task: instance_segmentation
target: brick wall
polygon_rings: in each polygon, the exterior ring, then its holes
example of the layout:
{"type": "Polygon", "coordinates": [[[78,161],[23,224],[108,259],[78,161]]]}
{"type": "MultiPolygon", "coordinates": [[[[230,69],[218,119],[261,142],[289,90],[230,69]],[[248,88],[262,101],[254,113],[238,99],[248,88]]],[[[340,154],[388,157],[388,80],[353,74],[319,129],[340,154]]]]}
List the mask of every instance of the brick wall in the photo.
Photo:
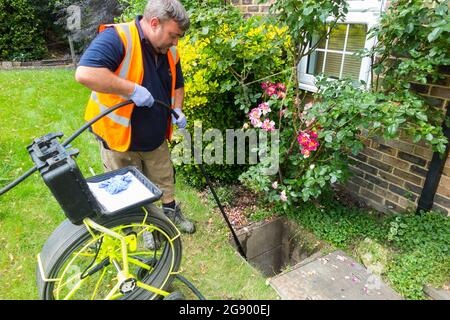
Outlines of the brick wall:
{"type": "MultiPolygon", "coordinates": [[[[425,180],[433,153],[428,145],[423,142],[414,144],[411,138],[404,136],[397,140],[386,140],[379,138],[366,141],[366,146],[362,153],[352,158],[354,162],[351,169],[354,174],[346,186],[348,190],[371,206],[383,212],[399,212],[409,209],[416,209],[417,205],[425,180]]],[[[413,89],[422,95],[430,106],[439,109],[445,114],[450,102],[450,67],[441,67],[441,72],[446,78],[435,83],[422,84],[412,83],[413,89]]],[[[450,157],[448,157],[444,168],[434,200],[433,209],[450,216],[450,157]]]]}
{"type": "Polygon", "coordinates": [[[258,0],[231,0],[231,3],[240,9],[244,16],[244,17],[248,17],[254,15],[262,15],[267,14],[269,9],[270,5],[274,0],[268,0],[266,4],[258,4],[258,0]]]}

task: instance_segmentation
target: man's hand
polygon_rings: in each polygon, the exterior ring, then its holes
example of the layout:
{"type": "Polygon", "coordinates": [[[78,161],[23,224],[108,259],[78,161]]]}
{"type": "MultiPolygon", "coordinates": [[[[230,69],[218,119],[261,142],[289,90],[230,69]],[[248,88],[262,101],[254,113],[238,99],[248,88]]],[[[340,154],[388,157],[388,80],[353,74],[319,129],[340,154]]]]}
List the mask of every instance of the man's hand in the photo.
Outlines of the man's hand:
{"type": "Polygon", "coordinates": [[[180,108],[175,108],[174,110],[178,115],[179,116],[177,120],[174,116],[173,114],[172,117],[172,124],[176,124],[178,127],[178,128],[182,129],[186,128],[187,122],[187,120],[180,108]]]}
{"type": "Polygon", "coordinates": [[[152,107],[154,103],[154,99],[150,92],[144,87],[137,84],[135,84],[135,87],[133,92],[130,97],[130,99],[134,102],[136,106],[141,107],[147,107],[151,108],[152,107]]]}

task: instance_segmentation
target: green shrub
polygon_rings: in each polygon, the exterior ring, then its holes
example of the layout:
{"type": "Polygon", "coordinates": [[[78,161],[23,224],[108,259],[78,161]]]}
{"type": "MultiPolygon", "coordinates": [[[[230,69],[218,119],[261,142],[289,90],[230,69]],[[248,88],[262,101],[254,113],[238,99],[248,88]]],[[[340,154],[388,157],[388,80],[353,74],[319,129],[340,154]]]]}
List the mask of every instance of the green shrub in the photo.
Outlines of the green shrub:
{"type": "Polygon", "coordinates": [[[7,60],[20,61],[40,59],[46,54],[47,50],[45,45],[44,32],[40,18],[36,13],[35,8],[30,0],[0,0],[0,60],[7,60]]]}
{"type": "MultiPolygon", "coordinates": [[[[260,17],[253,17],[245,20],[239,11],[231,6],[222,6],[205,9],[201,7],[191,13],[192,28],[186,38],[179,42],[178,48],[181,56],[185,81],[185,95],[184,112],[189,120],[188,129],[192,134],[195,121],[201,121],[203,131],[213,128],[220,130],[225,138],[225,129],[240,129],[248,111],[252,105],[256,104],[261,95],[258,79],[281,72],[285,67],[286,60],[285,43],[289,41],[286,35],[286,29],[278,28],[260,17]]],[[[236,165],[214,164],[206,166],[206,170],[212,179],[224,182],[235,182],[240,174],[247,169],[248,165],[236,165]]],[[[203,180],[198,170],[190,165],[179,165],[176,170],[188,176],[190,182],[194,185],[203,185],[203,180]]]]}

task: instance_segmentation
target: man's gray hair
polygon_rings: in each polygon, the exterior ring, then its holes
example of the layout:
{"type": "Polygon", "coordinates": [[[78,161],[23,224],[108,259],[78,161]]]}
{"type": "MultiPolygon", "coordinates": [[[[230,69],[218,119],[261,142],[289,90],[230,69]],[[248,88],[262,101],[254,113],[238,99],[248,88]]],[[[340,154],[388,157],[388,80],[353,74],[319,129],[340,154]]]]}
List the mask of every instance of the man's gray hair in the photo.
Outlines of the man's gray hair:
{"type": "Polygon", "coordinates": [[[183,32],[187,31],[190,25],[190,21],[186,11],[183,5],[177,0],[149,0],[145,8],[144,13],[144,18],[149,19],[156,16],[162,22],[170,20],[174,20],[178,25],[183,32]]]}

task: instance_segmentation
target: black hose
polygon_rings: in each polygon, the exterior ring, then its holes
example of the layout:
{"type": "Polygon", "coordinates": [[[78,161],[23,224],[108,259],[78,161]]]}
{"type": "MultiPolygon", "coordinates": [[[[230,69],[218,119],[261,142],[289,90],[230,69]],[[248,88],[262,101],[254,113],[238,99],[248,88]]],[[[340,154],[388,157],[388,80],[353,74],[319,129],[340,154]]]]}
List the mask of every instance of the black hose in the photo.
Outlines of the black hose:
{"type": "MultiPolygon", "coordinates": [[[[202,163],[198,162],[199,166],[203,176],[204,176],[208,186],[211,191],[216,202],[225,221],[231,233],[238,250],[241,256],[247,261],[247,258],[244,250],[230,222],[220,201],[213,187],[209,177],[202,163]]],[[[155,101],[160,104],[166,108],[169,109],[176,119],[178,119],[178,115],[171,107],[159,100],[155,101]]],[[[195,158],[195,148],[193,143],[191,146],[191,151],[195,158]]]]}
{"type": "Polygon", "coordinates": [[[179,274],[177,274],[176,277],[187,286],[188,286],[195,295],[201,300],[206,300],[206,299],[198,290],[195,286],[184,277],[179,274]]]}
{"type": "MultiPolygon", "coordinates": [[[[247,260],[246,254],[230,222],[220,201],[214,189],[207,173],[202,163],[199,163],[199,166],[202,173],[205,178],[206,181],[216,202],[225,221],[230,231],[237,246],[239,252],[242,257],[246,260],[247,260]]],[[[193,154],[195,154],[195,151],[194,146],[192,143],[191,149],[193,154]]]]}
{"type": "Polygon", "coordinates": [[[38,167],[34,166],[26,172],[21,176],[15,180],[11,183],[4,187],[0,190],[0,196],[2,195],[16,186],[20,183],[22,182],[37,170],[37,168],[38,167]]]}
{"type": "Polygon", "coordinates": [[[62,144],[62,146],[66,146],[87,129],[93,124],[108,114],[120,108],[129,104],[133,103],[133,101],[132,100],[128,100],[113,106],[105,110],[95,117],[89,121],[87,122],[79,129],[73,134],[65,141],[62,144]]]}

